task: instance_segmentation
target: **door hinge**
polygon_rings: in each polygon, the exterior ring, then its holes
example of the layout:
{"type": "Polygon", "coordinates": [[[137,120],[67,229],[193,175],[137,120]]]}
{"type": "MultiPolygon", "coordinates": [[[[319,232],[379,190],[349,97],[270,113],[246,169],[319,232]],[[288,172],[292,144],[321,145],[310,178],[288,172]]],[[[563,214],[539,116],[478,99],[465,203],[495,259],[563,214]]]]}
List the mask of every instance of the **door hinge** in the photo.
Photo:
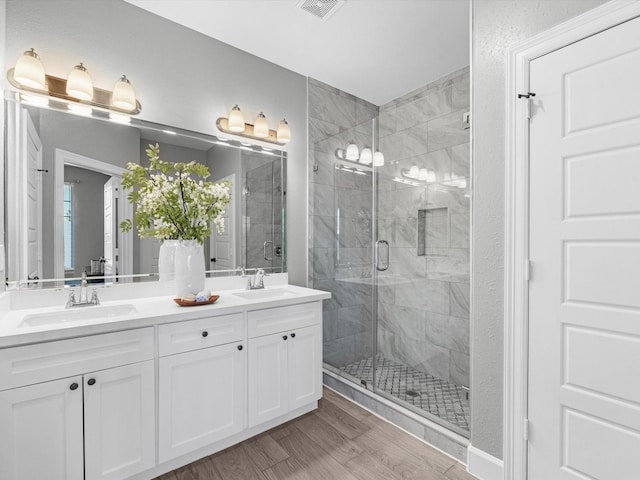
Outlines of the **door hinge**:
{"type": "Polygon", "coordinates": [[[530,423],[528,419],[526,419],[524,420],[523,437],[525,441],[528,441],[529,439],[529,433],[530,423]]]}
{"type": "Polygon", "coordinates": [[[527,282],[531,281],[532,269],[532,263],[528,258],[525,262],[524,269],[524,275],[525,279],[527,282]]]}

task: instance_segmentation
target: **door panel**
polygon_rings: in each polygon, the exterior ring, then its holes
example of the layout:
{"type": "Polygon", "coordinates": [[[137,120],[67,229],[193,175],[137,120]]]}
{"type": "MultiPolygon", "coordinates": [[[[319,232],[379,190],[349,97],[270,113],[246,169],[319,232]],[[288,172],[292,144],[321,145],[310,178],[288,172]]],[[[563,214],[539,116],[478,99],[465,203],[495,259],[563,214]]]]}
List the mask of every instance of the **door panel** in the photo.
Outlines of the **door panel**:
{"type": "Polygon", "coordinates": [[[319,399],[322,395],[322,374],[321,370],[322,358],[322,352],[321,325],[316,325],[310,327],[295,329],[290,340],[288,353],[290,400],[289,409],[292,410],[301,407],[319,399]]]}
{"type": "Polygon", "coordinates": [[[244,425],[245,399],[245,349],[239,350],[240,343],[228,344],[160,358],[159,396],[160,430],[159,429],[160,463],[223,439],[241,431],[244,425]]]}
{"type": "Polygon", "coordinates": [[[154,360],[148,361],[84,375],[85,408],[85,462],[86,480],[103,479],[116,480],[128,478],[133,475],[153,467],[155,463],[155,377],[154,360]]]}
{"type": "Polygon", "coordinates": [[[248,360],[248,426],[251,427],[288,413],[288,390],[287,347],[288,335],[285,341],[284,334],[275,334],[249,339],[248,360]]]}
{"type": "Polygon", "coordinates": [[[530,257],[533,270],[529,294],[529,480],[581,479],[600,480],[629,480],[637,478],[640,467],[637,453],[640,449],[640,279],[640,162],[637,154],[640,150],[640,43],[640,19],[635,19],[530,62],[530,87],[536,94],[530,128],[530,257]]]}
{"type": "Polygon", "coordinates": [[[7,480],[46,479],[49,480],[83,480],[83,418],[82,377],[78,376],[4,391],[0,392],[0,478],[7,480]],[[75,384],[75,389],[69,388],[75,384]]]}

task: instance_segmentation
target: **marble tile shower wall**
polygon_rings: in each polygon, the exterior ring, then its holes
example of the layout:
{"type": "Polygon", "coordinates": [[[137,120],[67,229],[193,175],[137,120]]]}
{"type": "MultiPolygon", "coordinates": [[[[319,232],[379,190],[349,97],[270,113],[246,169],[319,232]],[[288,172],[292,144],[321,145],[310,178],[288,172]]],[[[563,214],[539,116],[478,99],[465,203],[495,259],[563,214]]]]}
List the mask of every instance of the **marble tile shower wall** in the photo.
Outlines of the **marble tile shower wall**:
{"type": "Polygon", "coordinates": [[[469,71],[467,67],[379,108],[315,80],[309,79],[309,159],[310,163],[309,286],[331,291],[333,295],[324,307],[324,362],[337,368],[370,357],[373,349],[371,281],[372,235],[372,180],[370,175],[358,175],[335,168],[335,151],[353,141],[360,147],[372,146],[373,118],[378,117],[379,148],[385,155],[386,165],[378,171],[377,188],[378,238],[389,241],[391,267],[378,277],[378,354],[459,385],[469,386],[469,235],[470,207],[468,187],[460,188],[463,179],[469,186],[469,130],[462,129],[462,113],[469,111],[469,71]],[[436,182],[420,187],[411,187],[392,180],[413,165],[435,171],[436,182]],[[419,257],[417,218],[419,209],[427,209],[425,255],[419,257]]]}
{"type": "Polygon", "coordinates": [[[380,147],[387,160],[378,177],[378,237],[390,242],[390,269],[378,278],[378,353],[391,360],[404,364],[459,385],[469,386],[469,303],[470,241],[469,236],[470,214],[470,144],[469,130],[462,127],[462,115],[469,110],[469,70],[465,68],[380,107],[379,125],[380,147]],[[392,180],[413,165],[435,171],[436,181],[425,186],[410,186],[392,180]],[[425,255],[418,255],[418,212],[425,209],[425,255]]]}
{"type": "Polygon", "coordinates": [[[353,141],[361,148],[372,144],[372,120],[379,114],[376,106],[317,81],[309,78],[309,158],[310,164],[309,285],[332,292],[332,299],[325,302],[323,323],[324,361],[337,368],[372,355],[373,341],[371,274],[372,215],[371,209],[372,181],[371,174],[361,175],[335,168],[335,151],[353,141]]]}
{"type": "Polygon", "coordinates": [[[243,219],[242,251],[245,255],[244,266],[268,268],[267,273],[281,271],[283,257],[273,254],[269,244],[266,249],[269,260],[265,260],[265,241],[273,241],[275,246],[282,246],[282,224],[280,191],[278,191],[281,167],[279,162],[273,162],[269,161],[255,168],[250,169],[245,172],[245,183],[242,197],[243,219]]]}

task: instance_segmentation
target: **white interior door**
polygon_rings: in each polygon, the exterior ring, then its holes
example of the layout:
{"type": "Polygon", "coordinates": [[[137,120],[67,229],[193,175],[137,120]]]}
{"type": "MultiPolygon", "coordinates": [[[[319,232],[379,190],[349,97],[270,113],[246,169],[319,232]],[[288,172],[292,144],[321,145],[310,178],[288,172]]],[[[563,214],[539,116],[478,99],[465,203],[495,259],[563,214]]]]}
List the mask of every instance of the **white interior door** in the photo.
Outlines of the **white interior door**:
{"type": "Polygon", "coordinates": [[[236,264],[236,254],[235,250],[236,234],[236,219],[235,215],[236,209],[236,199],[237,195],[235,193],[236,175],[232,174],[220,180],[228,180],[231,184],[231,190],[230,201],[224,213],[225,231],[220,235],[214,226],[212,229],[210,251],[211,255],[210,264],[210,270],[226,270],[235,268],[236,264]]]}
{"type": "Polygon", "coordinates": [[[116,199],[117,193],[117,185],[113,177],[104,184],[104,254],[105,262],[104,275],[114,275],[118,273],[117,264],[118,255],[116,239],[117,237],[116,199]]]}
{"type": "Polygon", "coordinates": [[[530,88],[536,95],[530,129],[530,254],[532,269],[529,296],[529,480],[637,480],[640,475],[640,39],[640,19],[632,20],[530,62],[530,88]]]}
{"type": "Polygon", "coordinates": [[[43,171],[42,166],[43,158],[42,143],[29,114],[25,111],[23,118],[23,129],[25,134],[22,138],[25,143],[23,151],[25,156],[26,170],[25,186],[26,200],[26,208],[25,229],[27,250],[26,254],[26,274],[21,278],[43,278],[42,237],[42,179],[43,171]]]}

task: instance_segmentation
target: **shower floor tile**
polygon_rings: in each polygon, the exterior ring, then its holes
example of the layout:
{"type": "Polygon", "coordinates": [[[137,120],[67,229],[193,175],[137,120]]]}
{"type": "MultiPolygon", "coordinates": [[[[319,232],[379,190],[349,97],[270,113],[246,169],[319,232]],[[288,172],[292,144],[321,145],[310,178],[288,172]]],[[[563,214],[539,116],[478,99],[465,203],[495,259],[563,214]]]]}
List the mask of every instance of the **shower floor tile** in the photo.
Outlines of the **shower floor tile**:
{"type": "MultiPolygon", "coordinates": [[[[376,356],[377,388],[415,407],[438,417],[462,429],[469,431],[469,402],[466,394],[466,390],[461,387],[412,368],[389,360],[381,356],[376,356]]],[[[341,370],[350,375],[371,384],[373,380],[373,358],[369,358],[344,366],[341,370]]]]}

